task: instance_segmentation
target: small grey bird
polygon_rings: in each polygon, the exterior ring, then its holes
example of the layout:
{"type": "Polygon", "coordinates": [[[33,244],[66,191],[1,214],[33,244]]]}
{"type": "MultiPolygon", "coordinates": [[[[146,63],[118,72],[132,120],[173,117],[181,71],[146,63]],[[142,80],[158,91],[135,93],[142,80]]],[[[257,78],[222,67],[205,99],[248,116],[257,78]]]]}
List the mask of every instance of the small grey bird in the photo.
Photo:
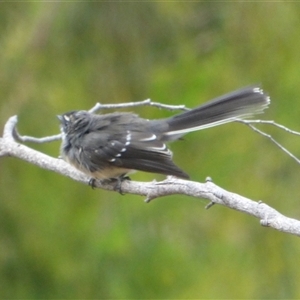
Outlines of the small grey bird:
{"type": "Polygon", "coordinates": [[[222,96],[193,109],[165,119],[151,120],[144,119],[135,114],[129,113],[117,112],[106,114],[93,114],[86,111],[72,111],[58,116],[61,123],[62,138],[61,153],[62,157],[72,165],[89,176],[93,179],[110,179],[114,178],[121,179],[135,170],[176,176],[182,178],[189,178],[188,174],[175,165],[172,160],[172,152],[166,147],[166,142],[177,140],[186,133],[211,127],[248,117],[261,112],[268,107],[270,100],[267,94],[258,86],[250,86],[222,96]]]}

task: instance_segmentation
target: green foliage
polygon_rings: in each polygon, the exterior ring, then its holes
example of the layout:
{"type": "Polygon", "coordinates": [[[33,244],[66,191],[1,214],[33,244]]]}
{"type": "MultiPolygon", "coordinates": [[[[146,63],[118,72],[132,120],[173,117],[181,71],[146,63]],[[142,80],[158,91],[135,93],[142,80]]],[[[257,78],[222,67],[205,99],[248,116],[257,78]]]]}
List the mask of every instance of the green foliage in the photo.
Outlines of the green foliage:
{"type": "MultiPolygon", "coordinates": [[[[113,103],[142,100],[150,97],[154,101],[193,107],[209,99],[245,85],[261,82],[274,101],[264,117],[275,120],[297,130],[299,117],[299,48],[300,8],[297,3],[231,3],[205,2],[201,3],[167,2],[76,2],[30,2],[24,3],[1,3],[0,16],[0,63],[1,125],[12,115],[19,115],[18,129],[22,134],[40,136],[56,134],[59,129],[55,115],[72,109],[90,109],[96,102],[113,103]]],[[[140,197],[95,190],[16,159],[3,157],[0,168],[0,279],[1,283],[0,298],[12,299],[73,298],[227,298],[296,298],[300,296],[299,279],[299,245],[297,238],[260,227],[259,221],[217,205],[205,212],[205,202],[181,196],[166,197],[145,205],[140,197]]],[[[257,200],[261,199],[285,214],[299,219],[298,186],[299,166],[265,139],[239,124],[231,124],[188,135],[183,141],[171,145],[175,161],[197,181],[202,181],[208,175],[224,188],[257,200]]],[[[296,138],[272,129],[273,133],[297,155],[300,144],[296,138]]],[[[167,116],[171,113],[151,108],[141,108],[136,111],[146,118],[157,118],[167,116]]],[[[50,155],[59,156],[59,142],[45,145],[29,145],[50,155]]],[[[138,180],[151,180],[160,176],[138,173],[131,178],[138,180]]]]}

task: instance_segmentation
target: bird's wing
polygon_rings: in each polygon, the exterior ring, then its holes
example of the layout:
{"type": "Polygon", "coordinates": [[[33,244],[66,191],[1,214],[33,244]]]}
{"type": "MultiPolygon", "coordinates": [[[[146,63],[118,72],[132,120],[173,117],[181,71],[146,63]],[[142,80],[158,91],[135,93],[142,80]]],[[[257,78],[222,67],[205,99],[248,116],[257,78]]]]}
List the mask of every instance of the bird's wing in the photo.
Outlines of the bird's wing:
{"type": "Polygon", "coordinates": [[[132,170],[136,170],[148,172],[157,173],[168,175],[172,175],[183,178],[188,178],[188,175],[175,165],[172,161],[172,153],[167,147],[165,143],[159,140],[155,134],[150,132],[126,130],[124,127],[124,131],[125,132],[110,136],[106,134],[101,134],[101,131],[95,132],[91,132],[84,137],[85,141],[80,145],[90,145],[87,147],[82,147],[82,154],[88,158],[95,171],[100,168],[105,169],[111,167],[132,170]]]}

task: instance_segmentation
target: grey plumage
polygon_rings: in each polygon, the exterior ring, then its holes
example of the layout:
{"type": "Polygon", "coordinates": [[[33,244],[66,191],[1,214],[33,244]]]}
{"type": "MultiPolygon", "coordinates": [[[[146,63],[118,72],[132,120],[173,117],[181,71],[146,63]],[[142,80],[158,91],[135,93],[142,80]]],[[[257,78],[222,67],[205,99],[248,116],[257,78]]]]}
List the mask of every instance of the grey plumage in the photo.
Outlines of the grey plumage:
{"type": "Polygon", "coordinates": [[[166,119],[154,120],[147,120],[130,113],[115,113],[99,115],[90,113],[86,111],[73,111],[59,116],[63,137],[61,152],[66,161],[85,173],[94,178],[106,179],[119,177],[136,170],[177,176],[183,178],[188,178],[187,174],[174,164],[172,160],[172,153],[166,146],[165,142],[176,140],[186,133],[222,124],[263,112],[270,102],[269,96],[256,86],[251,86],[222,96],[191,110],[166,119]]]}

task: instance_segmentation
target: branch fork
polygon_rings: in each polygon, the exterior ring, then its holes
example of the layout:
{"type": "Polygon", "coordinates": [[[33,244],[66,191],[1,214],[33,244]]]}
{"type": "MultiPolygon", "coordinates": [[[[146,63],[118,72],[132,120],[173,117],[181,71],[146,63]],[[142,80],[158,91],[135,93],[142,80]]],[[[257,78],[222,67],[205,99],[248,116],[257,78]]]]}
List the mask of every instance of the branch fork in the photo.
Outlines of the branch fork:
{"type": "MultiPolygon", "coordinates": [[[[178,194],[204,199],[210,201],[206,208],[210,208],[215,204],[219,204],[255,217],[259,219],[262,226],[271,227],[277,230],[295,235],[300,237],[300,221],[286,217],[271,207],[261,201],[254,201],[239,195],[227,191],[217,186],[208,177],[205,183],[190,181],[168,176],[165,180],[161,181],[145,182],[138,182],[126,180],[122,182],[122,193],[140,195],[146,197],[145,202],[149,203],[153,200],[164,196],[178,194]]],[[[3,135],[0,139],[0,156],[13,156],[38,166],[45,169],[53,171],[87,185],[91,182],[89,177],[77,170],[61,159],[52,157],[38,151],[18,142],[27,142],[42,143],[55,141],[61,138],[60,134],[52,136],[40,138],[36,138],[27,136],[21,136],[16,129],[17,121],[17,116],[13,116],[9,118],[4,127],[3,135]]],[[[300,134],[272,121],[252,120],[236,120],[246,125],[256,132],[268,138],[283,151],[299,163],[300,160],[269,135],[257,129],[253,124],[266,124],[275,126],[292,134],[299,135],[300,134]]],[[[89,112],[94,112],[99,109],[131,107],[137,106],[148,105],[171,110],[179,109],[182,110],[187,110],[186,106],[173,106],[156,103],[148,99],[143,101],[133,103],[104,105],[97,103],[89,112]]],[[[115,190],[115,182],[95,180],[94,186],[103,189],[113,191],[115,190]]]]}

